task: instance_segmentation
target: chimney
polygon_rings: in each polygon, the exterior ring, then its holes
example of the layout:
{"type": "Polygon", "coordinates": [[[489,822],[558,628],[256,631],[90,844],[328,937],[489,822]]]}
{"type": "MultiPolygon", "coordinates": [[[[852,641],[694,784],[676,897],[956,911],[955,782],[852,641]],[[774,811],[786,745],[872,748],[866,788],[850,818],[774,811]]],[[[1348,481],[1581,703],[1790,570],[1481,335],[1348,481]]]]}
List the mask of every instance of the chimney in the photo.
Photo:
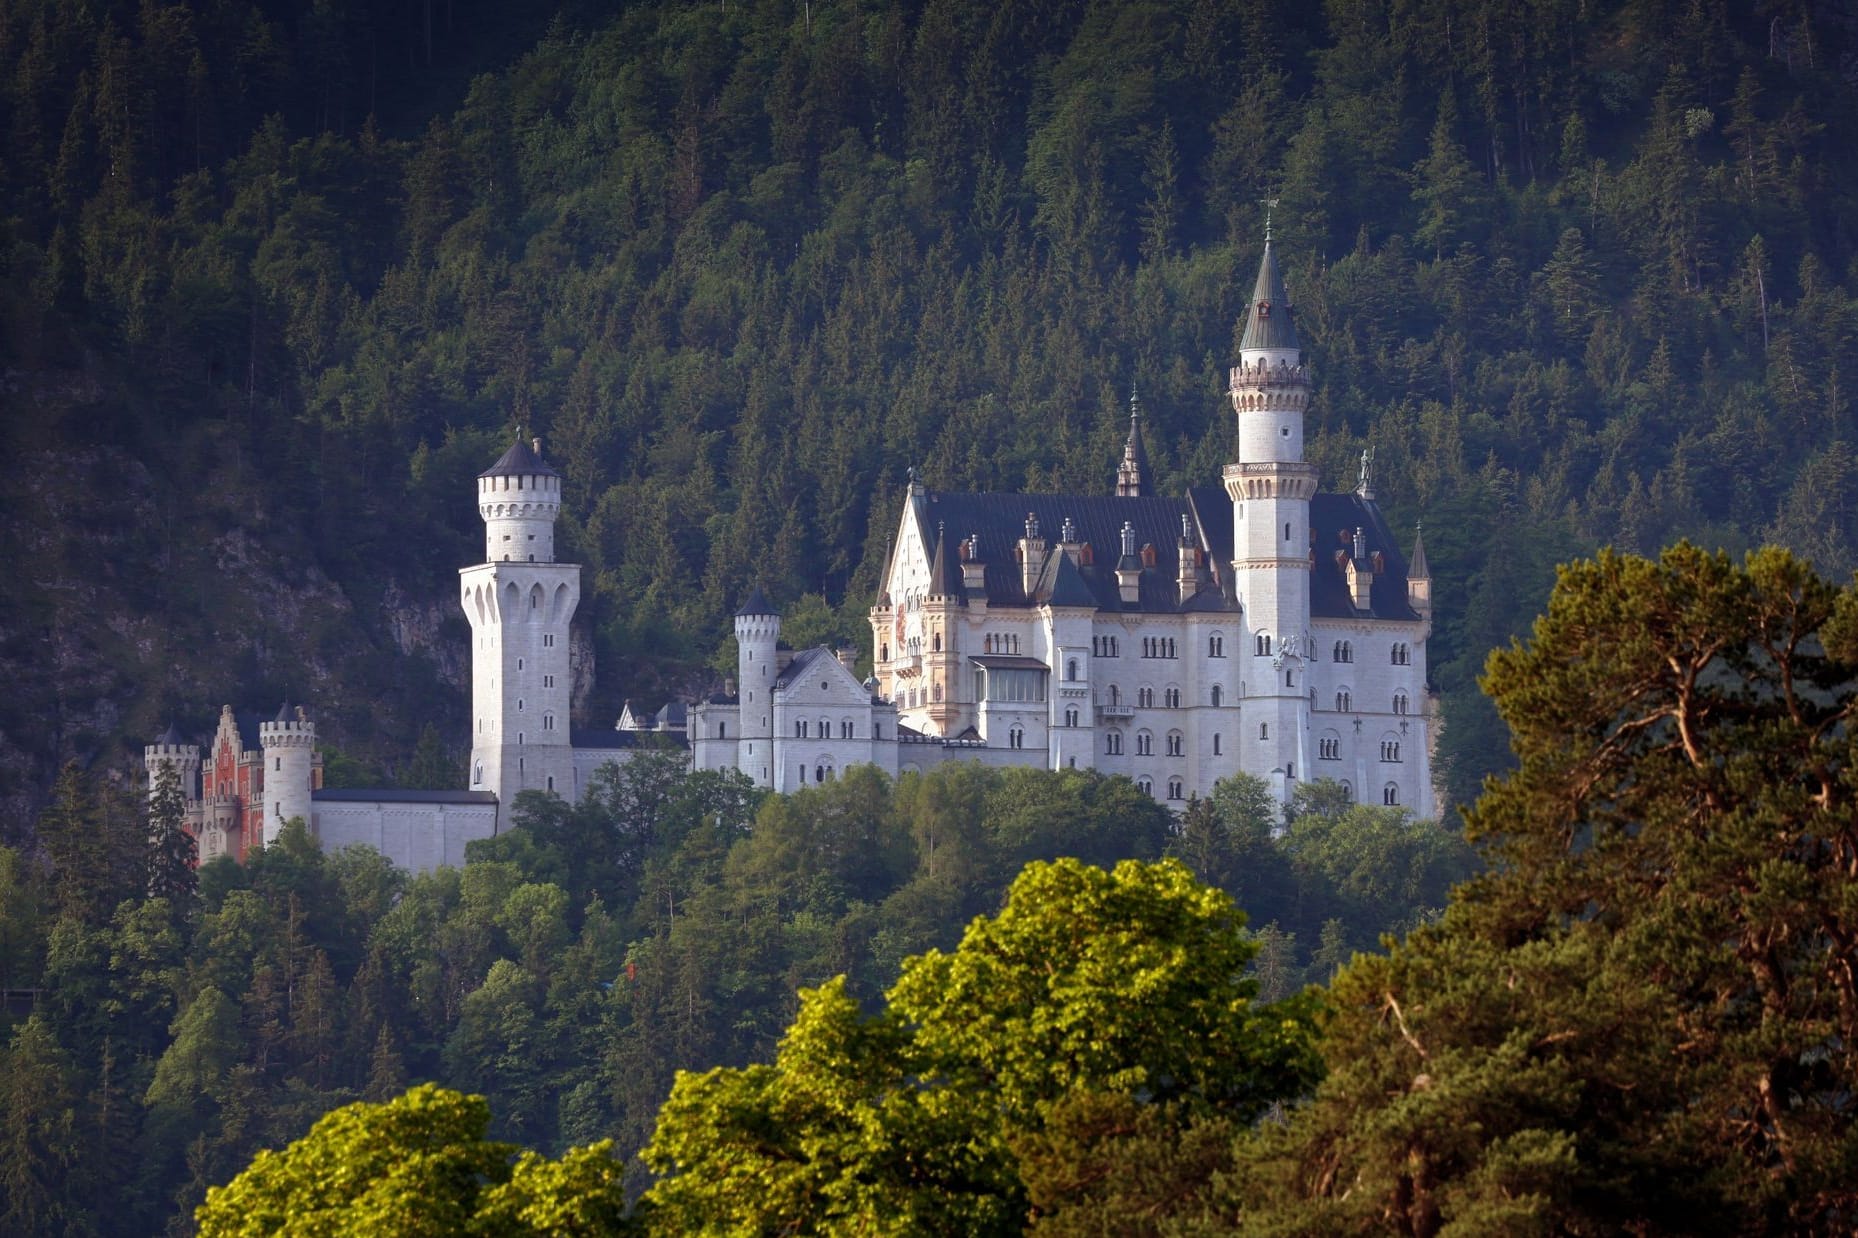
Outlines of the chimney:
{"type": "Polygon", "coordinates": [[[1024,523],[1024,534],[1018,544],[1021,564],[1023,592],[1029,597],[1034,593],[1039,577],[1042,572],[1046,555],[1047,543],[1040,535],[1039,523],[1035,513],[1028,512],[1024,523]]]}
{"type": "Polygon", "coordinates": [[[531,438],[531,442],[532,450],[539,459],[542,454],[542,438],[538,435],[531,438]]]}
{"type": "Polygon", "coordinates": [[[1347,570],[1347,582],[1354,607],[1360,611],[1371,610],[1371,590],[1374,574],[1363,529],[1357,526],[1353,539],[1353,553],[1349,560],[1347,570]]]}
{"type": "Polygon", "coordinates": [[[1136,535],[1132,522],[1125,521],[1121,530],[1121,554],[1116,567],[1116,573],[1121,601],[1126,605],[1133,605],[1139,601],[1139,584],[1142,564],[1137,554],[1136,535]]]}
{"type": "Polygon", "coordinates": [[[855,656],[853,648],[849,645],[839,647],[835,652],[840,665],[849,671],[854,670],[855,656]]]}
{"type": "Polygon", "coordinates": [[[979,557],[978,533],[971,533],[968,539],[961,543],[961,555],[964,586],[971,594],[984,589],[985,577],[985,565],[979,557]]]}
{"type": "Polygon", "coordinates": [[[1074,564],[1081,564],[1082,545],[1077,527],[1072,519],[1066,516],[1062,525],[1059,542],[1059,549],[1071,558],[1074,564]]]}

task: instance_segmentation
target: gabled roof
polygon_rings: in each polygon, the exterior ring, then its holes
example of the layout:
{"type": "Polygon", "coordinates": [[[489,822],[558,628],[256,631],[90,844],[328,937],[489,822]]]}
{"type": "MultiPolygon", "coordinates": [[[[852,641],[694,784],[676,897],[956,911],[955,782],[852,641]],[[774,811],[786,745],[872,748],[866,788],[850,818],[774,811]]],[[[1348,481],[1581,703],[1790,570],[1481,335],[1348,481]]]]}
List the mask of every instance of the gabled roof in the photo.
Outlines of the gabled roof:
{"type": "Polygon", "coordinates": [[[1289,297],[1278,269],[1271,242],[1266,240],[1240,346],[1241,351],[1264,349],[1298,349],[1299,345],[1289,297]]]}
{"type": "Polygon", "coordinates": [[[491,467],[479,475],[480,478],[510,475],[527,475],[560,476],[558,472],[545,462],[526,440],[518,438],[491,467]]]}
{"type": "MultiPolygon", "coordinates": [[[[1220,591],[1230,583],[1230,566],[1220,569],[1222,584],[1210,584],[1183,608],[1177,598],[1175,549],[1182,515],[1193,510],[1188,499],[1094,495],[1036,495],[926,491],[919,499],[919,522],[933,522],[977,540],[987,604],[998,607],[1033,607],[1045,604],[1093,606],[1099,610],[1165,613],[1187,610],[1235,610],[1237,605],[1220,591]],[[1090,548],[1091,562],[1074,564],[1062,573],[1058,558],[1070,559],[1062,550],[1050,549],[1029,594],[1015,553],[1029,512],[1044,530],[1056,530],[1071,518],[1079,541],[1090,548]],[[1138,601],[1123,603],[1114,572],[1125,521],[1134,526],[1137,547],[1152,545],[1157,551],[1157,566],[1141,571],[1138,601]]],[[[1203,536],[1223,528],[1226,544],[1222,555],[1212,544],[1206,547],[1210,561],[1230,565],[1231,503],[1216,489],[1224,508],[1224,518],[1212,523],[1194,519],[1203,536]]]]}
{"type": "Polygon", "coordinates": [[[1361,528],[1370,554],[1380,553],[1382,568],[1375,576],[1370,589],[1370,616],[1387,620],[1418,620],[1408,598],[1408,565],[1376,503],[1354,494],[1317,494],[1311,504],[1312,565],[1311,596],[1312,616],[1320,618],[1358,618],[1361,614],[1355,609],[1347,583],[1346,556],[1338,560],[1335,551],[1352,551],[1353,530],[1361,528]]]}
{"type": "Polygon", "coordinates": [[[821,645],[796,653],[776,678],[774,688],[778,690],[799,682],[814,674],[831,671],[844,676],[854,685],[863,689],[855,675],[840,662],[835,652],[826,646],[821,645]]]}

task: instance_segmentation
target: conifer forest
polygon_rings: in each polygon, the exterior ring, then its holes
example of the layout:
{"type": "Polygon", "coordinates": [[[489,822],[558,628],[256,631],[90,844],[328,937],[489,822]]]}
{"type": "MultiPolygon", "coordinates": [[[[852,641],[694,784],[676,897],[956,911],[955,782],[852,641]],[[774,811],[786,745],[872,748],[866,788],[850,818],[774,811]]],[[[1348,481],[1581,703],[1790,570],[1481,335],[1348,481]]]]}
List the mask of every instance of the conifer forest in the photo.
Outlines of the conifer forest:
{"type": "Polygon", "coordinates": [[[0,906],[0,1233],[85,1235],[314,1233],[1845,1234],[1858,1227],[1858,764],[1858,11],[1838,0],[568,0],[554,7],[473,0],[0,0],[0,906]],[[786,797],[655,752],[609,772],[582,805],[530,794],[465,868],[412,877],[359,848],[327,855],[299,828],[248,860],[196,864],[174,786],[138,783],[140,748],[166,726],[300,698],[316,710],[330,785],[461,786],[468,690],[455,572],[481,550],[470,482],[519,431],[542,435],[564,477],[561,559],[584,564],[576,725],[712,688],[735,658],[728,616],[756,584],[782,605],[790,643],[871,642],[867,617],[909,468],[938,489],[1109,493],[1135,387],[1159,491],[1212,482],[1236,452],[1225,382],[1264,236],[1266,205],[1314,384],[1306,456],[1340,489],[1372,446],[1379,503],[1405,537],[1423,523],[1436,603],[1429,649],[1446,820],[1423,823],[1307,783],[1284,812],[1242,775],[1176,816],[1120,778],[955,766],[891,781],[871,769],[786,797]]]}

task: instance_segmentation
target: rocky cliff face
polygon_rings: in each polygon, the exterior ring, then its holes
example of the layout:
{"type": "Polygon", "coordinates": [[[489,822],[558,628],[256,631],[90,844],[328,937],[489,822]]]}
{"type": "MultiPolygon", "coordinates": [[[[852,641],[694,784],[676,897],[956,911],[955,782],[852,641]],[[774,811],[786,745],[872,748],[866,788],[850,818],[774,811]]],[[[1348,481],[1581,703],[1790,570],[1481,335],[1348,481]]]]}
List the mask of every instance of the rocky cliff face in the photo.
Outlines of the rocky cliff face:
{"type": "Polygon", "coordinates": [[[463,625],[451,597],[420,596],[391,580],[362,601],[308,557],[304,538],[291,535],[295,513],[270,510],[262,496],[210,495],[160,477],[140,456],[120,446],[96,445],[74,450],[20,452],[13,458],[15,483],[0,498],[0,544],[9,547],[0,600],[0,831],[0,840],[23,839],[59,764],[68,759],[135,777],[142,744],[173,720],[189,735],[208,734],[220,705],[268,710],[285,698],[306,703],[327,743],[355,755],[393,763],[429,720],[445,734],[464,734],[469,667],[463,625]]]}

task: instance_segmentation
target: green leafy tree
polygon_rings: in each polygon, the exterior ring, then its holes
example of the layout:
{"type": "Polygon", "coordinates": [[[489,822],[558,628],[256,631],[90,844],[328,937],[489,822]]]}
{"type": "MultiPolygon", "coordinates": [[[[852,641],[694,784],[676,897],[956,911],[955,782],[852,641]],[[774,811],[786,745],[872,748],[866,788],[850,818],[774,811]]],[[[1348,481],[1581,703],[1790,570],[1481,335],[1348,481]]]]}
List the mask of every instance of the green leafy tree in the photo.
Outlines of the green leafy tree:
{"type": "MultiPolygon", "coordinates": [[[[1137,1099],[1171,1129],[1210,1114],[1245,1122],[1312,1079],[1309,1012],[1297,1003],[1259,1008],[1245,968],[1256,948],[1242,932],[1243,918],[1223,893],[1199,885],[1176,863],[1123,862],[1112,873],[1071,859],[1028,866],[997,917],[976,919],[955,952],[910,959],[879,1016],[864,1017],[840,980],[808,993],[773,1065],[680,1075],[645,1157],[664,1177],[647,1193],[654,1225],[668,1232],[790,1224],[839,1228],[898,1223],[916,1232],[1017,1233],[1027,1206],[1015,1146],[1045,1129],[1054,1105],[1089,1096],[1137,1099]]],[[[1067,1206],[1047,1149],[1045,1178],[1054,1212],[1067,1206]]]]}
{"type": "Polygon", "coordinates": [[[1781,550],[1761,550],[1742,564],[1680,544],[1656,562],[1611,553],[1566,568],[1530,642],[1492,655],[1486,682],[1513,734],[1520,767],[1492,784],[1468,816],[1468,833],[1487,847],[1491,868],[1461,888],[1441,923],[1418,930],[1386,956],[1359,956],[1333,983],[1323,1053],[1332,1073],[1308,1106],[1246,1149],[1228,1208],[1265,1232],[1842,1232],[1856,1202],[1847,1164],[1858,1137],[1846,1099],[1854,1087],[1852,975],[1851,867],[1858,859],[1849,777],[1850,717],[1858,705],[1858,587],[1834,588],[1781,550]]]}
{"type": "Polygon", "coordinates": [[[250,1167],[225,1186],[212,1188],[195,1215],[203,1238],[288,1232],[315,1235],[390,1233],[401,1235],[596,1235],[622,1232],[623,1196],[618,1165],[605,1144],[574,1150],[557,1162],[485,1139],[491,1115],[486,1101],[427,1084],[384,1104],[360,1102],[329,1112],[302,1138],[279,1151],[261,1151],[250,1167]]]}
{"type": "Polygon", "coordinates": [[[150,798],[148,818],[149,848],[147,892],[150,897],[166,899],[173,906],[184,909],[190,907],[197,894],[198,845],[184,827],[185,804],[178,777],[171,763],[164,763],[158,771],[150,798]]]}

